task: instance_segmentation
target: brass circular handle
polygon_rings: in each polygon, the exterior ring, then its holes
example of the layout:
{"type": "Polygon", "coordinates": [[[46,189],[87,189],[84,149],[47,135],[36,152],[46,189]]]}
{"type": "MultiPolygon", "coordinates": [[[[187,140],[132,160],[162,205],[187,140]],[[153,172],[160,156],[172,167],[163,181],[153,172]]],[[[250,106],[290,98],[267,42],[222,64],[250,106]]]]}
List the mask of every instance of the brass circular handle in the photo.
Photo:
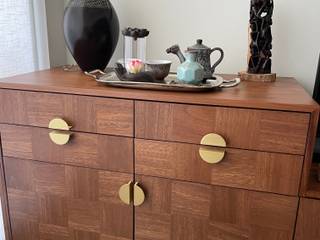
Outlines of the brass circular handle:
{"type": "Polygon", "coordinates": [[[140,183],[135,183],[134,186],[134,201],[133,199],[134,206],[140,206],[144,203],[145,199],[145,194],[142,188],[138,185],[140,183]]]}
{"type": "Polygon", "coordinates": [[[73,126],[69,126],[67,122],[61,118],[54,118],[56,119],[52,119],[49,123],[49,129],[58,130],[69,131],[72,127],[73,126]]]}
{"type": "Polygon", "coordinates": [[[202,139],[200,144],[203,145],[216,147],[220,147],[224,148],[227,147],[226,141],[221,135],[213,133],[212,133],[205,135],[202,139]]]}
{"type": "Polygon", "coordinates": [[[130,205],[131,203],[131,187],[132,183],[130,180],[130,182],[121,186],[118,193],[119,195],[120,200],[127,205],[130,205]]]}
{"type": "Polygon", "coordinates": [[[51,120],[48,127],[54,131],[49,132],[49,136],[53,143],[57,144],[58,145],[66,145],[69,141],[72,134],[69,131],[72,127],[68,125],[68,123],[64,120],[60,118],[56,118],[51,120]]]}
{"type": "Polygon", "coordinates": [[[132,201],[133,203],[133,205],[136,206],[140,206],[144,203],[145,199],[145,195],[143,189],[138,185],[139,183],[138,182],[134,184],[132,193],[132,183],[130,180],[130,182],[121,186],[119,190],[119,197],[122,202],[128,205],[130,205],[132,201]]]}
{"type": "Polygon", "coordinates": [[[225,140],[221,135],[213,133],[211,133],[204,136],[201,141],[201,146],[199,150],[199,154],[202,160],[210,164],[216,164],[222,161],[224,158],[226,152],[225,148],[227,147],[226,141],[225,140]]]}
{"type": "Polygon", "coordinates": [[[202,160],[210,164],[216,164],[221,162],[224,158],[226,152],[225,149],[219,149],[205,146],[201,146],[199,150],[199,154],[202,160]]]}
{"type": "Polygon", "coordinates": [[[62,132],[54,130],[49,133],[49,136],[52,142],[58,145],[63,146],[61,145],[66,145],[69,141],[72,134],[73,133],[67,132],[62,132]]]}

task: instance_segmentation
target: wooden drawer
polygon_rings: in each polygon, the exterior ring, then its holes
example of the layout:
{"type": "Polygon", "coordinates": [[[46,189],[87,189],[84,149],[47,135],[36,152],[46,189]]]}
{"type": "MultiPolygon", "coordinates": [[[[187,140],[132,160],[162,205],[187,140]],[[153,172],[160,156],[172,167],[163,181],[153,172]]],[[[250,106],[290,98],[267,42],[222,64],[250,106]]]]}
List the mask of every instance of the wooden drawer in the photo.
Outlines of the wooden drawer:
{"type": "Polygon", "coordinates": [[[4,160],[6,175],[6,180],[9,203],[11,226],[14,240],[29,240],[50,239],[55,240],[88,239],[120,239],[129,240],[133,239],[133,207],[126,205],[119,199],[118,192],[120,187],[124,184],[132,180],[133,175],[129,174],[110,172],[78,167],[60,165],[10,158],[5,158],[4,160]]]}
{"type": "Polygon", "coordinates": [[[55,118],[62,118],[67,121],[74,131],[79,131],[95,133],[128,136],[133,137],[133,101],[125,100],[80,96],[61,94],[38,93],[8,90],[0,90],[0,123],[24,125],[43,127],[48,127],[50,121],[55,118]]]}
{"type": "Polygon", "coordinates": [[[295,240],[319,240],[320,238],[320,200],[306,199],[301,199],[299,207],[299,212],[297,224],[296,235],[295,240]]]}
{"type": "Polygon", "coordinates": [[[119,137],[103,135],[83,133],[73,133],[70,142],[63,146],[60,146],[53,143],[49,137],[50,130],[41,128],[5,125],[0,125],[0,130],[2,141],[3,155],[7,157],[11,157],[35,160],[46,162],[50,162],[108,170],[113,171],[126,172],[130,173],[133,172],[133,139],[124,137],[119,137]]]}
{"type": "Polygon", "coordinates": [[[210,107],[178,104],[156,103],[140,101],[136,103],[136,137],[145,139],[171,141],[199,144],[204,136],[210,133],[214,133],[222,135],[225,139],[228,147],[262,151],[287,153],[304,155],[309,123],[309,114],[288,112],[257,110],[234,108],[210,107]]]}
{"type": "Polygon", "coordinates": [[[297,195],[298,193],[303,161],[303,156],[252,151],[236,149],[227,149],[225,157],[220,163],[214,164],[209,164],[203,161],[199,154],[199,146],[190,144],[174,143],[137,139],[135,142],[135,154],[136,172],[138,174],[203,183],[224,186],[271,192],[290,195],[297,195]]]}
{"type": "Polygon", "coordinates": [[[298,204],[298,198],[272,194],[198,184],[151,177],[137,176],[136,179],[145,190],[147,197],[145,203],[135,209],[135,240],[175,240],[179,239],[188,240],[200,240],[204,239],[225,240],[292,240],[294,232],[295,223],[298,204]]]}

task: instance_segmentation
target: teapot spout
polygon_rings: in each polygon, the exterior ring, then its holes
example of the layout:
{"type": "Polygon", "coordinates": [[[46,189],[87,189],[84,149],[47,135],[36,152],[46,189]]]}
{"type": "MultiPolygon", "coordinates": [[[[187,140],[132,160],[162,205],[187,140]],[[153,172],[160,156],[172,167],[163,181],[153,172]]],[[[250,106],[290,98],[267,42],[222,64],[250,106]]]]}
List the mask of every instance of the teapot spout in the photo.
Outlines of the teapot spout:
{"type": "Polygon", "coordinates": [[[167,49],[166,52],[169,54],[173,54],[177,55],[181,63],[185,62],[186,60],[180,49],[179,45],[173,45],[173,46],[167,49]]]}

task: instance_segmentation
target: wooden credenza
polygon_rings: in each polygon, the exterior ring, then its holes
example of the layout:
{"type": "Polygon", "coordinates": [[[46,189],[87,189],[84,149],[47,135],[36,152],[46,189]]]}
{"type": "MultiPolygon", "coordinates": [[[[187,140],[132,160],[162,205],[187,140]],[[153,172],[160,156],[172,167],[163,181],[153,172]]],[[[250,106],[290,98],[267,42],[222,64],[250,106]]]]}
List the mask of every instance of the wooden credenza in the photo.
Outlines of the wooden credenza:
{"type": "Polygon", "coordinates": [[[104,87],[80,73],[70,73],[56,69],[0,80],[0,85],[1,183],[1,193],[7,240],[255,240],[319,240],[320,203],[312,176],[312,152],[320,108],[294,79],[280,77],[276,83],[261,83],[245,82],[235,88],[221,90],[209,93],[177,93],[121,89],[104,87]],[[60,124],[51,124],[55,118],[60,124]]]}

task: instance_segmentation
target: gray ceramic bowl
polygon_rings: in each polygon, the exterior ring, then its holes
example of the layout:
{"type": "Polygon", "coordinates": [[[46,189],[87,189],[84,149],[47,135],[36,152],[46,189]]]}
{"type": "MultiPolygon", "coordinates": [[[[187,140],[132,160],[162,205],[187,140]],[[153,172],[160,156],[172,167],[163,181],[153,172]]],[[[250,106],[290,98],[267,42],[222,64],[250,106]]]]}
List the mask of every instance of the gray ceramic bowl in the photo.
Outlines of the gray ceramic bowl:
{"type": "Polygon", "coordinates": [[[146,65],[147,71],[151,71],[156,79],[160,81],[162,81],[169,75],[172,62],[171,61],[163,60],[150,60],[145,63],[146,65]]]}

